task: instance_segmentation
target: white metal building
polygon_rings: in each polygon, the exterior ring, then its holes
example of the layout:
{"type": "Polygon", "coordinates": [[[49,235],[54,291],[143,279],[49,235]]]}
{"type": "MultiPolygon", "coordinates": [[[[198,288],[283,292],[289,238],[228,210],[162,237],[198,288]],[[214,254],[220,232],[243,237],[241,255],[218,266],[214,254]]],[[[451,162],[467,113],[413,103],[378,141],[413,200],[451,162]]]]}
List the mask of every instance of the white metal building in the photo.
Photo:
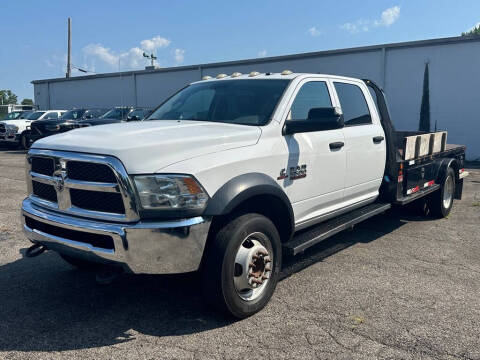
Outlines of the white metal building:
{"type": "Polygon", "coordinates": [[[296,72],[307,72],[333,74],[372,79],[384,88],[388,98],[393,121],[398,130],[417,130],[419,121],[425,64],[429,62],[430,80],[430,102],[432,131],[436,123],[438,129],[448,130],[448,143],[467,144],[467,159],[480,159],[480,37],[454,37],[419,41],[298,54],[292,55],[149,70],[145,70],[33,81],[35,102],[41,109],[81,107],[107,107],[125,105],[144,107],[155,107],[175,91],[191,82],[200,80],[205,75],[215,76],[220,73],[230,74],[236,71],[246,73],[251,71],[270,72],[280,72],[286,68],[296,72]]]}

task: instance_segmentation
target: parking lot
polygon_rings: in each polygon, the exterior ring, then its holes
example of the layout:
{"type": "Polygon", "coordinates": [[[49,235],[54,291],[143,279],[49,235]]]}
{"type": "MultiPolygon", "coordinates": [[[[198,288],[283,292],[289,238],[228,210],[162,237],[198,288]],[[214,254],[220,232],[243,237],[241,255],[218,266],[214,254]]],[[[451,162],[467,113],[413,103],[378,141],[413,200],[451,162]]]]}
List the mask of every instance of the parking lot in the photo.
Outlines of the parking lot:
{"type": "Polygon", "coordinates": [[[437,220],[396,209],[374,218],[317,246],[300,256],[286,259],[281,280],[269,305],[253,317],[240,321],[228,319],[203,305],[196,276],[123,276],[110,286],[97,286],[93,275],[75,270],[51,252],[30,260],[22,256],[29,244],[20,231],[19,206],[26,193],[23,151],[0,149],[0,359],[132,359],[238,359],[292,359],[480,359],[480,166],[471,163],[470,175],[465,183],[463,200],[455,203],[452,213],[447,219],[437,220]]]}

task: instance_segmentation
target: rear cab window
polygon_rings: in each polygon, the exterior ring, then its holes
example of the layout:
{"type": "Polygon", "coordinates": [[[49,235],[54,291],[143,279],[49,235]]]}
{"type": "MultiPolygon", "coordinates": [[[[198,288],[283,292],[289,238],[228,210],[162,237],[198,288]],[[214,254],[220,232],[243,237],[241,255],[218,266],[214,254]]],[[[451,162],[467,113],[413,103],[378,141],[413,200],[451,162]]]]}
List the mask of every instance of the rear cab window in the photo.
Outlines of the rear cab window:
{"type": "Polygon", "coordinates": [[[334,81],[334,85],[340,104],[342,111],[343,111],[345,127],[372,124],[372,119],[368,105],[363,92],[360,87],[354,84],[334,81]]]}

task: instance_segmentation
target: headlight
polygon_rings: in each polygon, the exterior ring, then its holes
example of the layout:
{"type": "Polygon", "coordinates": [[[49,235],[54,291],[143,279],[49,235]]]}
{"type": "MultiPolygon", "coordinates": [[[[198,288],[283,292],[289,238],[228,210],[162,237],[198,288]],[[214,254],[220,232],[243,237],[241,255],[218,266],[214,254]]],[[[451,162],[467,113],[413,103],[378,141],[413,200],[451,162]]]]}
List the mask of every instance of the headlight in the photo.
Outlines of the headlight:
{"type": "Polygon", "coordinates": [[[140,176],[135,176],[134,179],[140,202],[141,207],[146,210],[201,210],[206,206],[208,199],[208,195],[198,182],[192,176],[180,175],[142,175],[140,176]]]}
{"type": "Polygon", "coordinates": [[[19,129],[17,126],[9,124],[6,125],[6,130],[11,133],[17,133],[19,129]]]}
{"type": "Polygon", "coordinates": [[[54,125],[46,125],[46,129],[49,131],[55,132],[56,131],[60,130],[60,125],[56,124],[54,125]]]}

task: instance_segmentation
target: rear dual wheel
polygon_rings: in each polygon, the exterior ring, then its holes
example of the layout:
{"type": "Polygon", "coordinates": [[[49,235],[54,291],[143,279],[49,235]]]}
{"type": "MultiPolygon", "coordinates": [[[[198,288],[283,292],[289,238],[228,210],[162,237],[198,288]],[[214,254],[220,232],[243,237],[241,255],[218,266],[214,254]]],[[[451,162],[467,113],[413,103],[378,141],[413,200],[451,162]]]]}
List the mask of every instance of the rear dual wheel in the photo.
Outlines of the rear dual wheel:
{"type": "Polygon", "coordinates": [[[228,312],[238,318],[245,318],[261,310],[269,301],[275,289],[278,279],[281,266],[281,245],[279,233],[272,221],[260,214],[244,214],[234,218],[220,229],[213,237],[209,246],[202,271],[204,296],[214,305],[228,312]]]}
{"type": "Polygon", "coordinates": [[[432,194],[430,198],[430,209],[433,214],[438,217],[442,218],[447,217],[450,213],[453,206],[455,190],[455,174],[453,168],[449,167],[447,171],[447,175],[443,181],[441,189],[432,194]]]}

